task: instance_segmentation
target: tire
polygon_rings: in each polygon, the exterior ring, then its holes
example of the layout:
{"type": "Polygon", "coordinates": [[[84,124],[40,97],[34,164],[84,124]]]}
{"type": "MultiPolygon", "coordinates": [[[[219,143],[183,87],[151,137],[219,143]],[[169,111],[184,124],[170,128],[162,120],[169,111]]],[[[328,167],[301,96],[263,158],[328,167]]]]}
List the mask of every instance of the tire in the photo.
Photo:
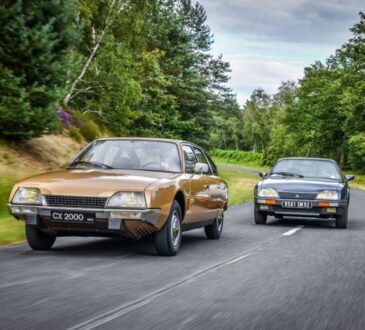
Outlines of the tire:
{"type": "Polygon", "coordinates": [[[255,204],[254,214],[254,218],[255,224],[261,225],[266,224],[267,220],[267,213],[259,211],[257,206],[255,204]]]}
{"type": "Polygon", "coordinates": [[[348,218],[348,209],[346,209],[344,213],[344,214],[336,216],[336,228],[340,228],[343,229],[347,228],[348,218]]]}
{"type": "Polygon", "coordinates": [[[224,218],[223,212],[221,215],[217,217],[213,224],[204,227],[204,228],[206,236],[209,239],[219,239],[221,236],[223,230],[224,218]]]}
{"type": "Polygon", "coordinates": [[[26,225],[25,232],[26,230],[26,238],[29,245],[33,250],[50,250],[53,245],[56,239],[56,236],[48,234],[42,231],[36,227],[30,225],[26,225]]]}
{"type": "Polygon", "coordinates": [[[182,228],[182,214],[180,206],[178,202],[174,200],[167,222],[162,230],[154,234],[154,242],[155,248],[159,256],[173,256],[177,254],[179,250],[181,244],[182,228]]]}

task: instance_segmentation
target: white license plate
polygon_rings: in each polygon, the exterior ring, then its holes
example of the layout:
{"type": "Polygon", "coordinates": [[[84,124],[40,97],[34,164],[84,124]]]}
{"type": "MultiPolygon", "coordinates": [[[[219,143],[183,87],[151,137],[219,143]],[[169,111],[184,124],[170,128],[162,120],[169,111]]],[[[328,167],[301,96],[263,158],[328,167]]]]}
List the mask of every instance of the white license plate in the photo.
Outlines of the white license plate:
{"type": "Polygon", "coordinates": [[[311,202],[301,201],[283,201],[282,203],[282,207],[285,208],[293,208],[306,209],[310,209],[312,208],[312,204],[311,202]]]}
{"type": "Polygon", "coordinates": [[[51,214],[51,219],[53,222],[74,223],[94,223],[95,221],[95,213],[72,212],[64,211],[52,211],[51,214]]]}

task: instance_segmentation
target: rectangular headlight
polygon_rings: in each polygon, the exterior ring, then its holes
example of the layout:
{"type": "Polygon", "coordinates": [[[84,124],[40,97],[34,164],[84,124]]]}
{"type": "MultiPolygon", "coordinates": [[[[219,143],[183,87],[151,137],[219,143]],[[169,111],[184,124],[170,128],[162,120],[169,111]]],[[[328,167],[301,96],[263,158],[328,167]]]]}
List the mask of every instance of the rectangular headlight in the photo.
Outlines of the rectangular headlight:
{"type": "Polygon", "coordinates": [[[42,205],[43,201],[43,197],[39,189],[38,188],[24,187],[19,187],[16,192],[14,196],[13,195],[12,203],[17,204],[23,204],[38,205],[42,205]]]}
{"type": "Polygon", "coordinates": [[[146,208],[146,205],[145,196],[143,192],[118,192],[113,195],[109,200],[107,206],[111,208],[113,207],[118,208],[146,208]]]}
{"type": "Polygon", "coordinates": [[[326,190],[319,192],[316,198],[316,199],[329,200],[338,200],[339,198],[339,197],[336,191],[330,190],[326,190]]]}
{"type": "Polygon", "coordinates": [[[262,188],[259,192],[258,196],[261,197],[278,198],[279,196],[279,195],[276,189],[272,188],[262,188]]]}

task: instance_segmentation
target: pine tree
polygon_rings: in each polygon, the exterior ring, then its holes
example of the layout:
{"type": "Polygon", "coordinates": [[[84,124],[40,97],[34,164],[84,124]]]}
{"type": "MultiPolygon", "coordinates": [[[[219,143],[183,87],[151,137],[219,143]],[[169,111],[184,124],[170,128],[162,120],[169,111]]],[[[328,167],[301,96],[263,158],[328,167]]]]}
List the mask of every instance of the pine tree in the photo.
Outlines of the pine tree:
{"type": "Polygon", "coordinates": [[[0,21],[2,25],[2,30],[0,36],[0,136],[13,139],[25,139],[40,136],[44,133],[57,130],[58,124],[58,118],[54,109],[62,94],[59,89],[65,85],[67,65],[66,56],[76,36],[73,24],[75,12],[73,0],[1,0],[0,5],[0,21]]]}

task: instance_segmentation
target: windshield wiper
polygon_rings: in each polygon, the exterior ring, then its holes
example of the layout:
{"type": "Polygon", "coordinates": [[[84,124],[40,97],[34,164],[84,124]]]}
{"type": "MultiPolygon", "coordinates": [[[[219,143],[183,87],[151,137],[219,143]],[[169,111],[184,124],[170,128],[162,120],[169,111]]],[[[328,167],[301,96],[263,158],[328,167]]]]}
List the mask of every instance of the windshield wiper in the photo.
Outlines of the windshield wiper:
{"type": "Polygon", "coordinates": [[[286,176],[297,177],[302,178],[305,176],[296,173],[288,172],[273,172],[269,175],[274,175],[272,174],[277,175],[286,176]]]}
{"type": "Polygon", "coordinates": [[[89,165],[100,168],[109,169],[113,169],[113,167],[106,164],[101,163],[97,162],[90,161],[86,161],[82,160],[84,161],[78,161],[70,165],[68,168],[74,168],[76,164],[77,166],[78,164],[85,165],[89,165]]]}

